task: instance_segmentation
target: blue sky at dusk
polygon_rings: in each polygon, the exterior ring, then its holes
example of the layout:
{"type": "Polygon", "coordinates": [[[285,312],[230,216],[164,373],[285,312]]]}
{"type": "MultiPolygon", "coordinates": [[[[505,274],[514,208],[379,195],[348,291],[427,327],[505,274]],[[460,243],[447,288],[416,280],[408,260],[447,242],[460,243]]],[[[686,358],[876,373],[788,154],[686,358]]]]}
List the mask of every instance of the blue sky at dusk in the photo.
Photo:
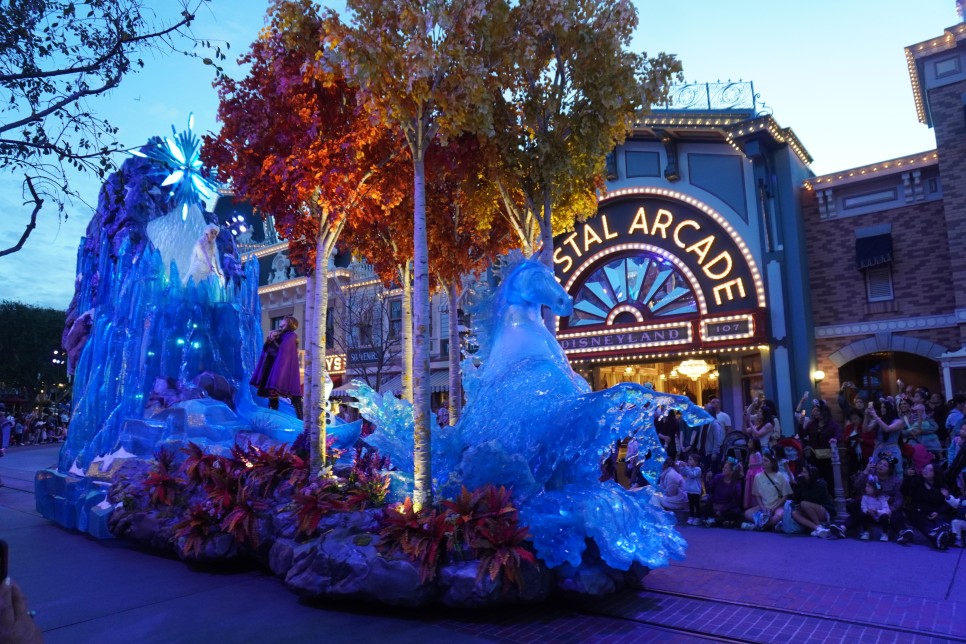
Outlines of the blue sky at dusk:
{"type": "MultiPolygon", "coordinates": [[[[781,126],[792,128],[813,157],[812,172],[823,174],[935,148],[933,132],[917,121],[903,47],[938,36],[957,21],[954,0],[925,0],[915,3],[904,0],[814,0],[808,3],[753,0],[673,2],[637,0],[640,17],[633,48],[638,51],[675,53],[682,60],[688,82],[748,79],[781,126]]],[[[143,144],[150,136],[169,134],[172,124],[181,132],[193,111],[196,133],[216,131],[217,96],[211,86],[213,71],[195,59],[147,54],[145,70],[126,78],[113,95],[91,102],[91,107],[120,127],[119,138],[127,147],[143,144]]],[[[42,212],[36,229],[20,252],[0,259],[0,298],[64,309],[72,298],[77,246],[91,216],[91,209],[79,203],[66,222],[58,223],[53,209],[42,212]]],[[[213,0],[200,11],[193,32],[200,38],[231,43],[231,61],[246,50],[264,23],[265,0],[213,0]]],[[[13,245],[22,233],[29,214],[20,195],[20,176],[0,176],[0,249],[13,245]]],[[[76,184],[89,204],[95,204],[99,185],[89,177],[79,177],[76,184]]],[[[174,0],[151,2],[159,13],[178,11],[174,0]]],[[[237,66],[228,65],[230,75],[238,76],[237,66]]],[[[340,12],[342,3],[331,3],[340,12]]]]}

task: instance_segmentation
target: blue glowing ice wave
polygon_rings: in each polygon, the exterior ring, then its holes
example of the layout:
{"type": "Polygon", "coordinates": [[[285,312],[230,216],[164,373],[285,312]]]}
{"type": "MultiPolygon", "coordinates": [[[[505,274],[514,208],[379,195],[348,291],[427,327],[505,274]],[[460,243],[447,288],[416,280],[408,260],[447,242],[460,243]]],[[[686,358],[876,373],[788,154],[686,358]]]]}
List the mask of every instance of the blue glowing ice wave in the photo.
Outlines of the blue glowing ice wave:
{"type": "MultiPolygon", "coordinates": [[[[634,561],[650,567],[667,565],[669,558],[682,558],[686,544],[674,528],[674,517],[656,504],[657,480],[666,455],[652,423],[655,416],[678,409],[690,427],[710,422],[710,416],[685,397],[664,394],[630,382],[595,393],[571,367],[555,339],[544,326],[539,312],[542,303],[566,312],[569,302],[547,268],[530,259],[505,270],[507,275],[491,302],[492,314],[478,354],[485,360],[475,371],[470,360],[463,361],[468,402],[457,426],[432,432],[432,465],[437,494],[454,496],[462,485],[472,489],[489,483],[510,486],[539,556],[551,567],[579,564],[588,538],[594,541],[607,565],[626,571],[634,561]],[[619,440],[629,437],[637,441],[638,453],[648,455],[641,470],[652,486],[628,492],[612,481],[600,482],[601,462],[619,440]]],[[[368,441],[388,456],[395,467],[394,478],[408,487],[394,491],[397,498],[412,489],[413,413],[408,403],[380,395],[356,382],[359,410],[378,427],[368,441]]]]}

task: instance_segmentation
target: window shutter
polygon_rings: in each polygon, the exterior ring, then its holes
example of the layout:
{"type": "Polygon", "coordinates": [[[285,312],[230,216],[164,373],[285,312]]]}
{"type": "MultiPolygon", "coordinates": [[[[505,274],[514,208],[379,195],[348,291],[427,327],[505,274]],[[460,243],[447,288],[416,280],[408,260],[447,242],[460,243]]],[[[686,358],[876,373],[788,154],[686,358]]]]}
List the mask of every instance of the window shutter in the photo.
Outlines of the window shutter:
{"type": "Polygon", "coordinates": [[[872,267],[865,270],[868,301],[873,302],[894,300],[894,296],[891,272],[891,265],[886,264],[878,266],[872,267]]]}

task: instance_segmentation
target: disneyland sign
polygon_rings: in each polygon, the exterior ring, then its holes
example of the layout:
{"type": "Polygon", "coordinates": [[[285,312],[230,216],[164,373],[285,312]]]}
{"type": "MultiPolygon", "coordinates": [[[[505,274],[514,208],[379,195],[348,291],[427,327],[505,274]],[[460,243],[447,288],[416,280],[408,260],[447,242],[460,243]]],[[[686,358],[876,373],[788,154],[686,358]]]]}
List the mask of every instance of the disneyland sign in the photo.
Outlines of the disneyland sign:
{"type": "Polygon", "coordinates": [[[561,347],[568,355],[622,349],[644,349],[652,347],[672,346],[682,344],[689,344],[693,341],[692,328],[690,322],[676,323],[636,327],[629,329],[616,329],[591,333],[584,332],[570,333],[560,333],[557,338],[561,347]]]}

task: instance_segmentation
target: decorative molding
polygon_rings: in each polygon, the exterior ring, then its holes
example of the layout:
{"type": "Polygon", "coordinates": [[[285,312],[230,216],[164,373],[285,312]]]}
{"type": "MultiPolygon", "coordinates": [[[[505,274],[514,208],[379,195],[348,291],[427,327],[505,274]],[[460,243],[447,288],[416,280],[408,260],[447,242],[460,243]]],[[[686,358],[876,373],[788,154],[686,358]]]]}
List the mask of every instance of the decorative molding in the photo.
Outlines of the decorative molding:
{"type": "Polygon", "coordinates": [[[835,367],[839,368],[857,358],[874,353],[885,352],[903,352],[922,356],[938,362],[943,354],[947,352],[947,347],[916,336],[900,335],[894,335],[890,333],[877,333],[874,337],[870,337],[849,343],[833,353],[829,354],[828,359],[835,367]]]}
{"type": "Polygon", "coordinates": [[[834,197],[832,189],[825,189],[823,190],[817,190],[816,195],[821,219],[828,219],[835,218],[837,215],[834,197]]]}
{"type": "Polygon", "coordinates": [[[915,170],[930,166],[938,165],[938,154],[936,149],[915,154],[880,162],[807,179],[803,183],[803,187],[807,190],[827,188],[835,186],[864,181],[874,177],[879,177],[892,174],[900,174],[911,169],[915,170]]]}
{"type": "Polygon", "coordinates": [[[307,277],[300,277],[275,284],[259,287],[258,294],[261,295],[283,290],[294,287],[306,285],[307,277]]]}
{"type": "Polygon", "coordinates": [[[959,309],[951,314],[943,315],[897,318],[876,321],[848,323],[815,327],[815,339],[868,335],[884,332],[902,332],[936,328],[945,328],[954,327],[961,323],[966,323],[966,309],[959,309]]]}
{"type": "Polygon", "coordinates": [[[960,23],[952,27],[945,29],[943,35],[905,48],[905,54],[918,117],[920,122],[931,126],[928,112],[926,108],[927,100],[925,94],[925,85],[920,77],[918,61],[935,53],[955,49],[960,40],[966,38],[966,24],[960,23]]]}

